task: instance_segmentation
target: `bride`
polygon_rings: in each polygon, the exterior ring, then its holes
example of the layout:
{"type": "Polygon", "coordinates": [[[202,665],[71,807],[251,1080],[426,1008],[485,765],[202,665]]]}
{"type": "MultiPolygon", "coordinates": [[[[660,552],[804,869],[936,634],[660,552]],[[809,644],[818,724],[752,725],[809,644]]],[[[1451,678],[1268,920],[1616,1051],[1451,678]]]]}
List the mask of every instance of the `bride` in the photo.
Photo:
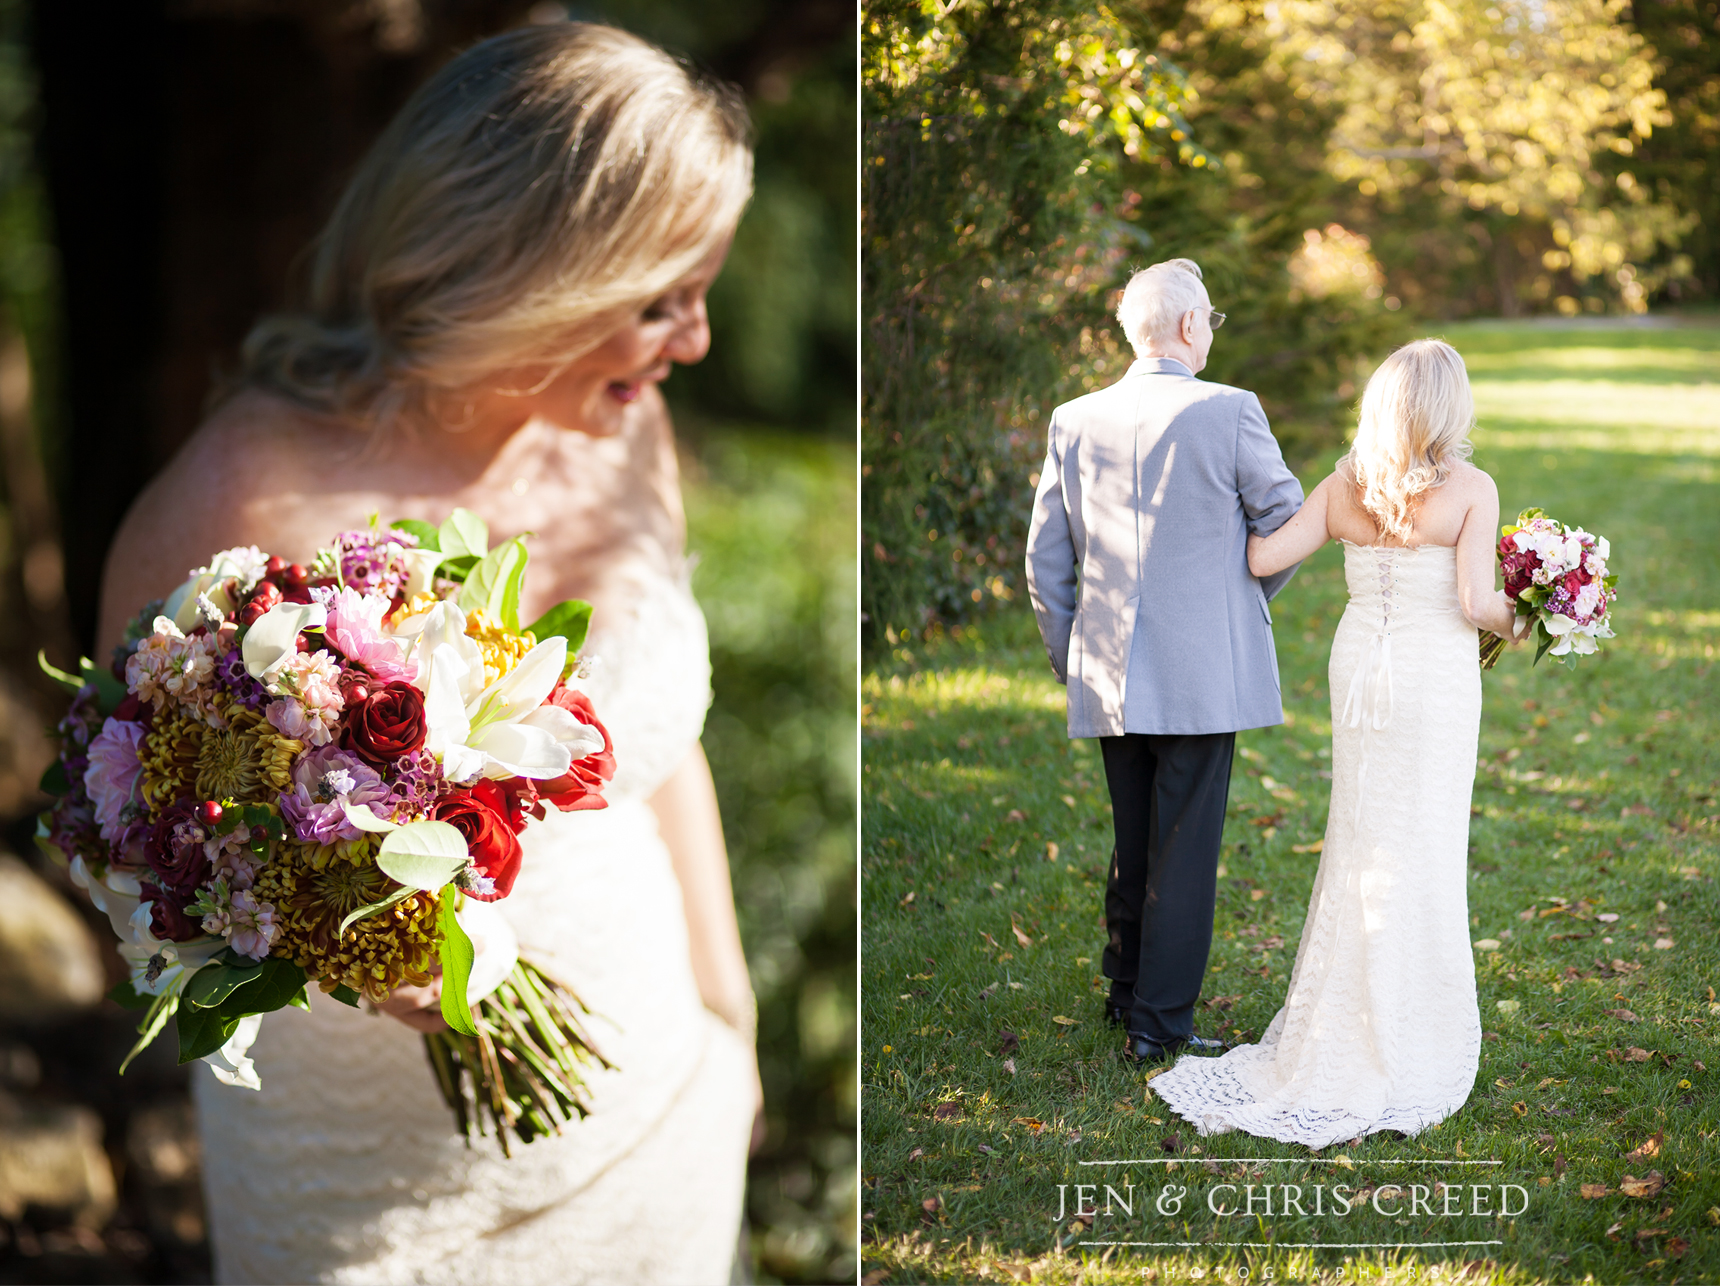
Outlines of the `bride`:
{"type": "Polygon", "coordinates": [[[752,994],[739,941],[715,796],[698,739],[710,693],[704,621],[688,589],[674,441],[658,383],[709,348],[705,302],[751,188],[746,116],[738,97],[637,38],[600,25],[560,24],[519,29],[470,48],[417,92],[363,162],[318,241],[303,309],[261,321],[246,342],[240,382],[131,509],[110,553],[103,586],[102,646],[118,643],[126,618],[220,548],[251,544],[308,564],[317,546],[373,514],[438,522],[459,505],[488,520],[494,541],[531,532],[526,620],[570,596],[595,604],[587,654],[601,661],[587,687],[612,736],[617,769],[604,811],[555,812],[523,833],[524,867],[512,897],[498,904],[525,952],[570,981],[594,1014],[593,1038],[615,1068],[594,1078],[591,1115],[568,1132],[502,1154],[490,1139],[469,1150],[439,1094],[418,1035],[441,1024],[433,988],[397,990],[378,1016],[312,994],[312,1010],[271,1013],[251,1051],[263,1089],[233,1089],[194,1069],[217,1278],[221,1282],[726,1282],[736,1250],[747,1151],[759,1101],[752,994]]]}
{"type": "Polygon", "coordinates": [[[1354,448],[1291,520],[1269,537],[1250,536],[1247,561],[1254,576],[1265,576],[1294,565],[1334,538],[1344,543],[1349,602],[1332,643],[1329,676],[1333,721],[1332,796],[1320,863],[1285,1003],[1258,1044],[1234,1048],[1219,1058],[1186,1057],[1151,1082],[1154,1093],[1206,1135],[1234,1129],[1316,1149],[1388,1128],[1412,1135],[1459,1110],[1471,1091],[1478,1064],[1480,1030],[1466,900],[1467,837],[1481,701],[1476,627],[1513,639],[1518,621],[1502,591],[1492,590],[1499,503],[1493,479],[1466,461],[1475,409],[1464,366],[1456,350],[1436,339],[1399,348],[1375,373],[1365,390],[1354,448]]]}

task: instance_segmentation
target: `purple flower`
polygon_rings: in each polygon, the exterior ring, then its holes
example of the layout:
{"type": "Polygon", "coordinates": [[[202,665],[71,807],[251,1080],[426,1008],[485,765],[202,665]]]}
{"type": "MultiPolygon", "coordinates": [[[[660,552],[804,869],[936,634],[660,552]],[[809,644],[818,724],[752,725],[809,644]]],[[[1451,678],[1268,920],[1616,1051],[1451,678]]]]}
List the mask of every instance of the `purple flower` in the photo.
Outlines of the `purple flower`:
{"type": "Polygon", "coordinates": [[[215,663],[214,676],[218,685],[229,694],[236,703],[247,709],[258,710],[272,699],[263,685],[253,678],[246,669],[241,651],[236,647],[221,656],[215,663]]]}
{"type": "Polygon", "coordinates": [[[432,814],[437,803],[450,789],[440,766],[432,752],[421,750],[414,754],[403,756],[394,761],[391,772],[394,779],[391,797],[391,806],[395,817],[421,818],[432,814]]]}
{"type": "Polygon", "coordinates": [[[109,718],[89,746],[89,762],[82,781],[94,809],[94,816],[103,839],[112,844],[117,843],[128,819],[122,818],[126,806],[135,802],[142,773],[137,750],[144,737],[144,729],[140,723],[109,718]]]}
{"type": "Polygon", "coordinates": [[[339,533],[336,538],[343,582],[362,593],[379,595],[385,605],[397,596],[409,572],[402,555],[405,550],[418,547],[417,539],[404,531],[370,528],[339,533]]]}
{"type": "Polygon", "coordinates": [[[378,773],[356,756],[332,744],[305,753],[294,766],[294,789],[279,796],[284,816],[301,841],[326,844],[359,838],[362,832],[345,818],[343,804],[385,805],[391,794],[378,773]]]}

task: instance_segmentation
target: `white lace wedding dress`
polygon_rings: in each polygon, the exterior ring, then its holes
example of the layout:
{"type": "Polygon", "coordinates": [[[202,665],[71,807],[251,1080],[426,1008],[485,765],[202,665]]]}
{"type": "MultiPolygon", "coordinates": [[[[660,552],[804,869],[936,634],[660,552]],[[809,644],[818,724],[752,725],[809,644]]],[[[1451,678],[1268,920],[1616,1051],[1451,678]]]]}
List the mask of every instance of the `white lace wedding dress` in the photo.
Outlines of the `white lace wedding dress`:
{"type": "Polygon", "coordinates": [[[1479,1060],[1480,1032],[1466,896],[1467,836],[1481,702],[1476,630],[1459,612],[1453,548],[1356,546],[1344,542],[1349,601],[1333,641],[1329,670],[1333,723],[1331,804],[1322,854],[1286,1000],[1258,1044],[1237,1047],[1217,1058],[1189,1055],[1151,1081],[1152,1092],[1206,1135],[1235,1129],[1316,1149],[1384,1129],[1413,1134],[1459,1110],[1471,1091],[1479,1060]]]}
{"type": "Polygon", "coordinates": [[[525,830],[523,869],[512,895],[498,905],[517,932],[522,949],[573,985],[593,1013],[593,1039],[617,1068],[592,1079],[592,1114],[564,1135],[516,1145],[509,1160],[489,1138],[467,1147],[437,1089],[418,1034],[390,1019],[346,1007],[311,988],[312,1012],[287,1009],[266,1017],[251,1053],[262,1080],[260,1093],[221,1084],[199,1063],[195,1078],[217,1281],[271,1283],[644,1283],[728,1282],[737,1241],[752,1111],[750,1053],[740,1036],[702,1006],[690,966],[679,885],[645,799],[689,753],[700,732],[709,698],[709,665],[704,620],[686,585],[656,574],[643,587],[633,619],[606,633],[596,629],[588,649],[603,661],[587,688],[614,741],[618,767],[605,810],[557,813],[525,830]]]}

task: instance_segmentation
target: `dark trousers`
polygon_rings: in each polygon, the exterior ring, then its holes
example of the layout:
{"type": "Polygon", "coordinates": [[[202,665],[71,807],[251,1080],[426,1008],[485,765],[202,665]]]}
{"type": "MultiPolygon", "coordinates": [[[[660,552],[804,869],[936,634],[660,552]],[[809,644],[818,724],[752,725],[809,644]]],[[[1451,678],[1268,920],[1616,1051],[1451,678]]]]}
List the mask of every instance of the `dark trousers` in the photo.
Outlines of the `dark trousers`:
{"type": "Polygon", "coordinates": [[[1215,906],[1217,861],[1220,854],[1235,733],[1171,736],[1130,734],[1099,738],[1114,815],[1115,841],[1106,892],[1107,943],[1102,969],[1111,982],[1111,1000],[1126,1010],[1128,1031],[1163,1044],[1193,1034],[1193,1012],[1209,958],[1215,906]]]}

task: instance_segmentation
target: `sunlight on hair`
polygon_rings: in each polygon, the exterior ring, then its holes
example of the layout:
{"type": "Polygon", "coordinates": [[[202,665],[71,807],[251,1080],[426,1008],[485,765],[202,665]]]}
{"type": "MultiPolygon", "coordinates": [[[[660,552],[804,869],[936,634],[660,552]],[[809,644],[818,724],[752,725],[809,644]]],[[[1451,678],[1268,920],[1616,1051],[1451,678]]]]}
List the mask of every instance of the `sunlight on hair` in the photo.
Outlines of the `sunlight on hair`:
{"type": "Polygon", "coordinates": [[[1399,348],[1373,373],[1363,394],[1358,431],[1346,460],[1361,491],[1360,502],[1384,533],[1404,540],[1411,534],[1417,497],[1447,480],[1454,464],[1470,457],[1469,433],[1475,427],[1475,406],[1463,360],[1454,348],[1440,340],[1424,338],[1399,348]]]}

